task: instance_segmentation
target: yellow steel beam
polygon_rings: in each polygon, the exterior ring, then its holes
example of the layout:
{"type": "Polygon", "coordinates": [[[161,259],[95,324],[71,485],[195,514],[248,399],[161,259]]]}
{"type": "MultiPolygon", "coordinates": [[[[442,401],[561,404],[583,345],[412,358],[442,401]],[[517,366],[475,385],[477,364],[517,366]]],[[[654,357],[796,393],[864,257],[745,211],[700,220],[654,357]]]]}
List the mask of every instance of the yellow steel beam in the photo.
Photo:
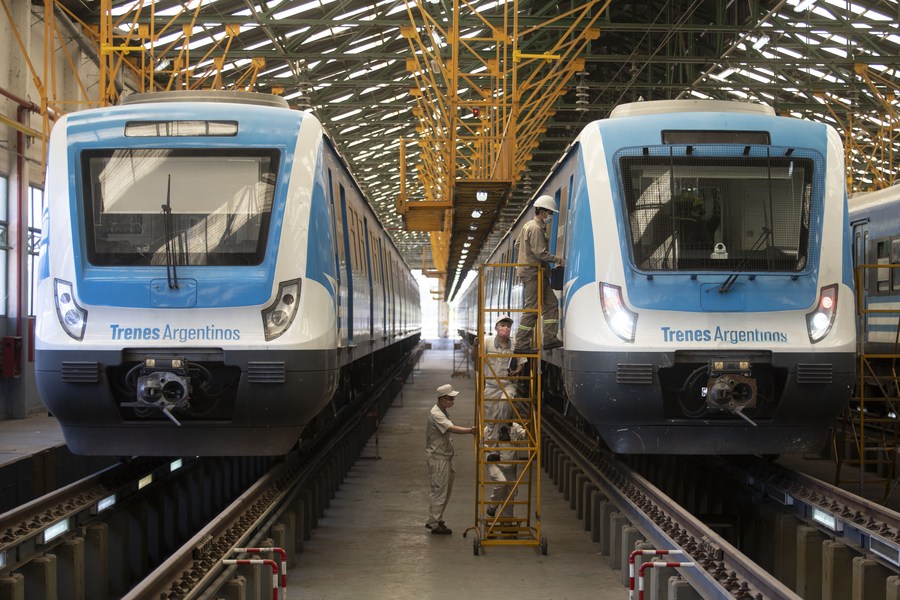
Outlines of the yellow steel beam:
{"type": "MultiPolygon", "coordinates": [[[[519,0],[502,3],[488,18],[467,0],[451,0],[451,15],[437,14],[434,7],[420,0],[406,6],[411,25],[400,29],[408,43],[411,51],[406,66],[417,84],[410,91],[416,102],[413,114],[418,121],[419,145],[417,180],[407,182],[401,158],[401,193],[397,203],[399,213],[406,214],[411,197],[425,198],[424,202],[444,203],[452,199],[457,182],[472,180],[506,182],[509,190],[523,174],[548,120],[553,116],[552,106],[565,92],[565,84],[585,66],[581,56],[589,41],[600,35],[595,25],[612,0],[588,1],[533,27],[519,27],[519,0]],[[563,19],[569,24],[562,32],[549,26],[563,19]],[[528,51],[538,47],[542,52],[528,51]]],[[[460,258],[449,254],[453,227],[445,220],[440,229],[431,233],[435,270],[449,272],[446,260],[460,258]]]]}

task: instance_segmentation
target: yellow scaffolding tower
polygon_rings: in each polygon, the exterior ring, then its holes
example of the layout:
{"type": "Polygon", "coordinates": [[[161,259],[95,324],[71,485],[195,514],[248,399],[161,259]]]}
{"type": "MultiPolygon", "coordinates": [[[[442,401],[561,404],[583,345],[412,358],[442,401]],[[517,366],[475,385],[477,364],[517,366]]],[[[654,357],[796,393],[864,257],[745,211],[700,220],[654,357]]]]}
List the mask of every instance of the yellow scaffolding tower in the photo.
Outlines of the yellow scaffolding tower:
{"type": "MultiPolygon", "coordinates": [[[[477,556],[482,546],[539,546],[543,554],[547,554],[548,542],[541,532],[540,439],[541,415],[541,386],[540,357],[538,353],[514,353],[514,336],[511,336],[509,353],[485,352],[485,333],[501,315],[536,313],[540,318],[540,309],[515,308],[506,303],[486,302],[485,285],[498,270],[514,269],[517,264],[482,264],[478,278],[478,336],[475,343],[476,401],[476,480],[475,525],[466,531],[474,530],[473,551],[477,556]],[[519,374],[511,374],[507,369],[497,369],[491,359],[515,360],[517,365],[527,364],[519,374]],[[501,411],[485,411],[492,402],[506,403],[510,418],[486,418],[501,411]],[[485,399],[485,384],[494,380],[502,392],[502,398],[485,399]],[[504,471],[504,481],[492,479],[490,472],[498,473],[504,471]],[[488,427],[501,434],[485,435],[488,427]],[[506,436],[502,434],[503,427],[511,434],[506,436]],[[495,485],[499,493],[492,499],[495,485]]],[[[543,278],[538,277],[538,297],[541,298],[543,278]]],[[[536,347],[541,348],[539,323],[537,333],[536,347]]]]}
{"type": "Polygon", "coordinates": [[[859,334],[857,355],[858,365],[858,379],[855,393],[842,418],[836,436],[834,447],[836,463],[835,483],[858,483],[860,496],[867,485],[884,485],[883,501],[889,496],[894,479],[898,439],[900,435],[900,380],[897,369],[900,358],[900,308],[889,308],[875,296],[864,293],[867,273],[881,280],[891,281],[890,271],[900,268],[899,264],[863,264],[856,268],[857,313],[859,334]],[[842,477],[843,466],[858,467],[858,474],[850,472],[853,477],[842,477]],[[884,351],[872,352],[873,347],[884,351]]]}

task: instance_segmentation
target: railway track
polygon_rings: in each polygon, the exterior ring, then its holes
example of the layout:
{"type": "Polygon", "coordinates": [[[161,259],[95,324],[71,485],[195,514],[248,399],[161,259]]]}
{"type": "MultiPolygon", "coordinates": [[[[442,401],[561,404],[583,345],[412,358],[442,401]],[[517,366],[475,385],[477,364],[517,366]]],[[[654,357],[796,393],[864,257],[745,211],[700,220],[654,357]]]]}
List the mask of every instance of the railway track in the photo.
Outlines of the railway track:
{"type": "MultiPolygon", "coordinates": [[[[280,576],[294,562],[300,546],[323,513],[333,493],[375,429],[376,421],[385,411],[422,353],[420,345],[350,412],[320,437],[303,443],[298,450],[284,457],[140,458],[108,468],[0,515],[0,596],[23,598],[25,593],[64,598],[184,600],[219,596],[240,581],[255,582],[258,571],[239,565],[252,556],[240,549],[276,546],[284,551],[283,558],[263,557],[280,576]]],[[[279,577],[272,585],[284,583],[279,577]]]]}
{"type": "MultiPolygon", "coordinates": [[[[627,583],[628,558],[636,543],[644,548],[680,553],[665,560],[693,563],[691,567],[677,569],[678,575],[704,598],[741,599],[848,597],[884,597],[885,590],[897,590],[900,567],[900,515],[890,509],[823,482],[756,457],[737,458],[652,456],[618,457],[601,448],[596,439],[570,426],[559,414],[546,409],[543,430],[545,436],[544,465],[604,552],[620,554],[609,561],[623,569],[623,583],[627,583]]],[[[635,573],[644,561],[653,560],[654,556],[636,556],[635,573]]]]}

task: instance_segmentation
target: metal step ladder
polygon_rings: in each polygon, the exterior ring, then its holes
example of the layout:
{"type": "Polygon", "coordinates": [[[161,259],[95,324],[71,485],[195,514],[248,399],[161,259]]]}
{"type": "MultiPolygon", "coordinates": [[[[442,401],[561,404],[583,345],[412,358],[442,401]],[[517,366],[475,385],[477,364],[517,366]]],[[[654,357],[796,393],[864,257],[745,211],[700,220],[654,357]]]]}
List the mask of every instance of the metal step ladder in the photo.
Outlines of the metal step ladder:
{"type": "MultiPolygon", "coordinates": [[[[482,264],[478,278],[478,335],[473,353],[476,377],[476,480],[475,524],[463,536],[474,530],[473,550],[476,556],[484,546],[539,546],[543,554],[547,553],[547,540],[541,530],[540,445],[541,403],[540,353],[514,353],[514,335],[510,336],[509,349],[491,348],[485,352],[486,332],[493,336],[495,322],[502,315],[519,316],[525,313],[536,313],[540,319],[540,308],[526,309],[513,305],[511,289],[502,295],[512,300],[507,304],[486,303],[485,286],[500,279],[498,270],[516,268],[516,263],[482,264]],[[495,383],[500,390],[500,398],[485,398],[485,382],[495,383]],[[515,368],[520,366],[522,370],[516,374],[515,368]]],[[[538,338],[534,347],[540,348],[540,325],[535,326],[538,338]]],[[[537,297],[541,297],[541,277],[537,297]]]]}

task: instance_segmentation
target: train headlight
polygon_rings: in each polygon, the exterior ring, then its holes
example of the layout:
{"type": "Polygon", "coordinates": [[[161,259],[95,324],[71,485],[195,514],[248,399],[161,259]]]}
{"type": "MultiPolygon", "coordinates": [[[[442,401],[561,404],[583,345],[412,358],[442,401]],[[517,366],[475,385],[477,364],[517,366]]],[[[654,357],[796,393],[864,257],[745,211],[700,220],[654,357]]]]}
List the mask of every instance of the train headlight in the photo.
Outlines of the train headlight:
{"type": "Polygon", "coordinates": [[[821,288],[819,298],[817,304],[814,310],[806,315],[808,332],[811,343],[815,343],[823,339],[829,332],[833,324],[836,315],[838,294],[838,285],[834,284],[821,288]]]}
{"type": "Polygon", "coordinates": [[[629,309],[624,303],[620,287],[601,282],[601,302],[603,313],[610,328],[616,335],[625,341],[630,342],[634,341],[637,317],[638,315],[629,309]]]}
{"type": "Polygon", "coordinates": [[[69,336],[77,341],[82,341],[85,331],[88,312],[79,306],[74,298],[73,287],[71,283],[60,279],[54,279],[55,302],[58,318],[63,328],[69,336]]]}
{"type": "Polygon", "coordinates": [[[296,314],[299,303],[301,280],[296,279],[291,281],[281,282],[274,302],[261,311],[266,341],[270,341],[279,337],[289,328],[296,314]]]}

